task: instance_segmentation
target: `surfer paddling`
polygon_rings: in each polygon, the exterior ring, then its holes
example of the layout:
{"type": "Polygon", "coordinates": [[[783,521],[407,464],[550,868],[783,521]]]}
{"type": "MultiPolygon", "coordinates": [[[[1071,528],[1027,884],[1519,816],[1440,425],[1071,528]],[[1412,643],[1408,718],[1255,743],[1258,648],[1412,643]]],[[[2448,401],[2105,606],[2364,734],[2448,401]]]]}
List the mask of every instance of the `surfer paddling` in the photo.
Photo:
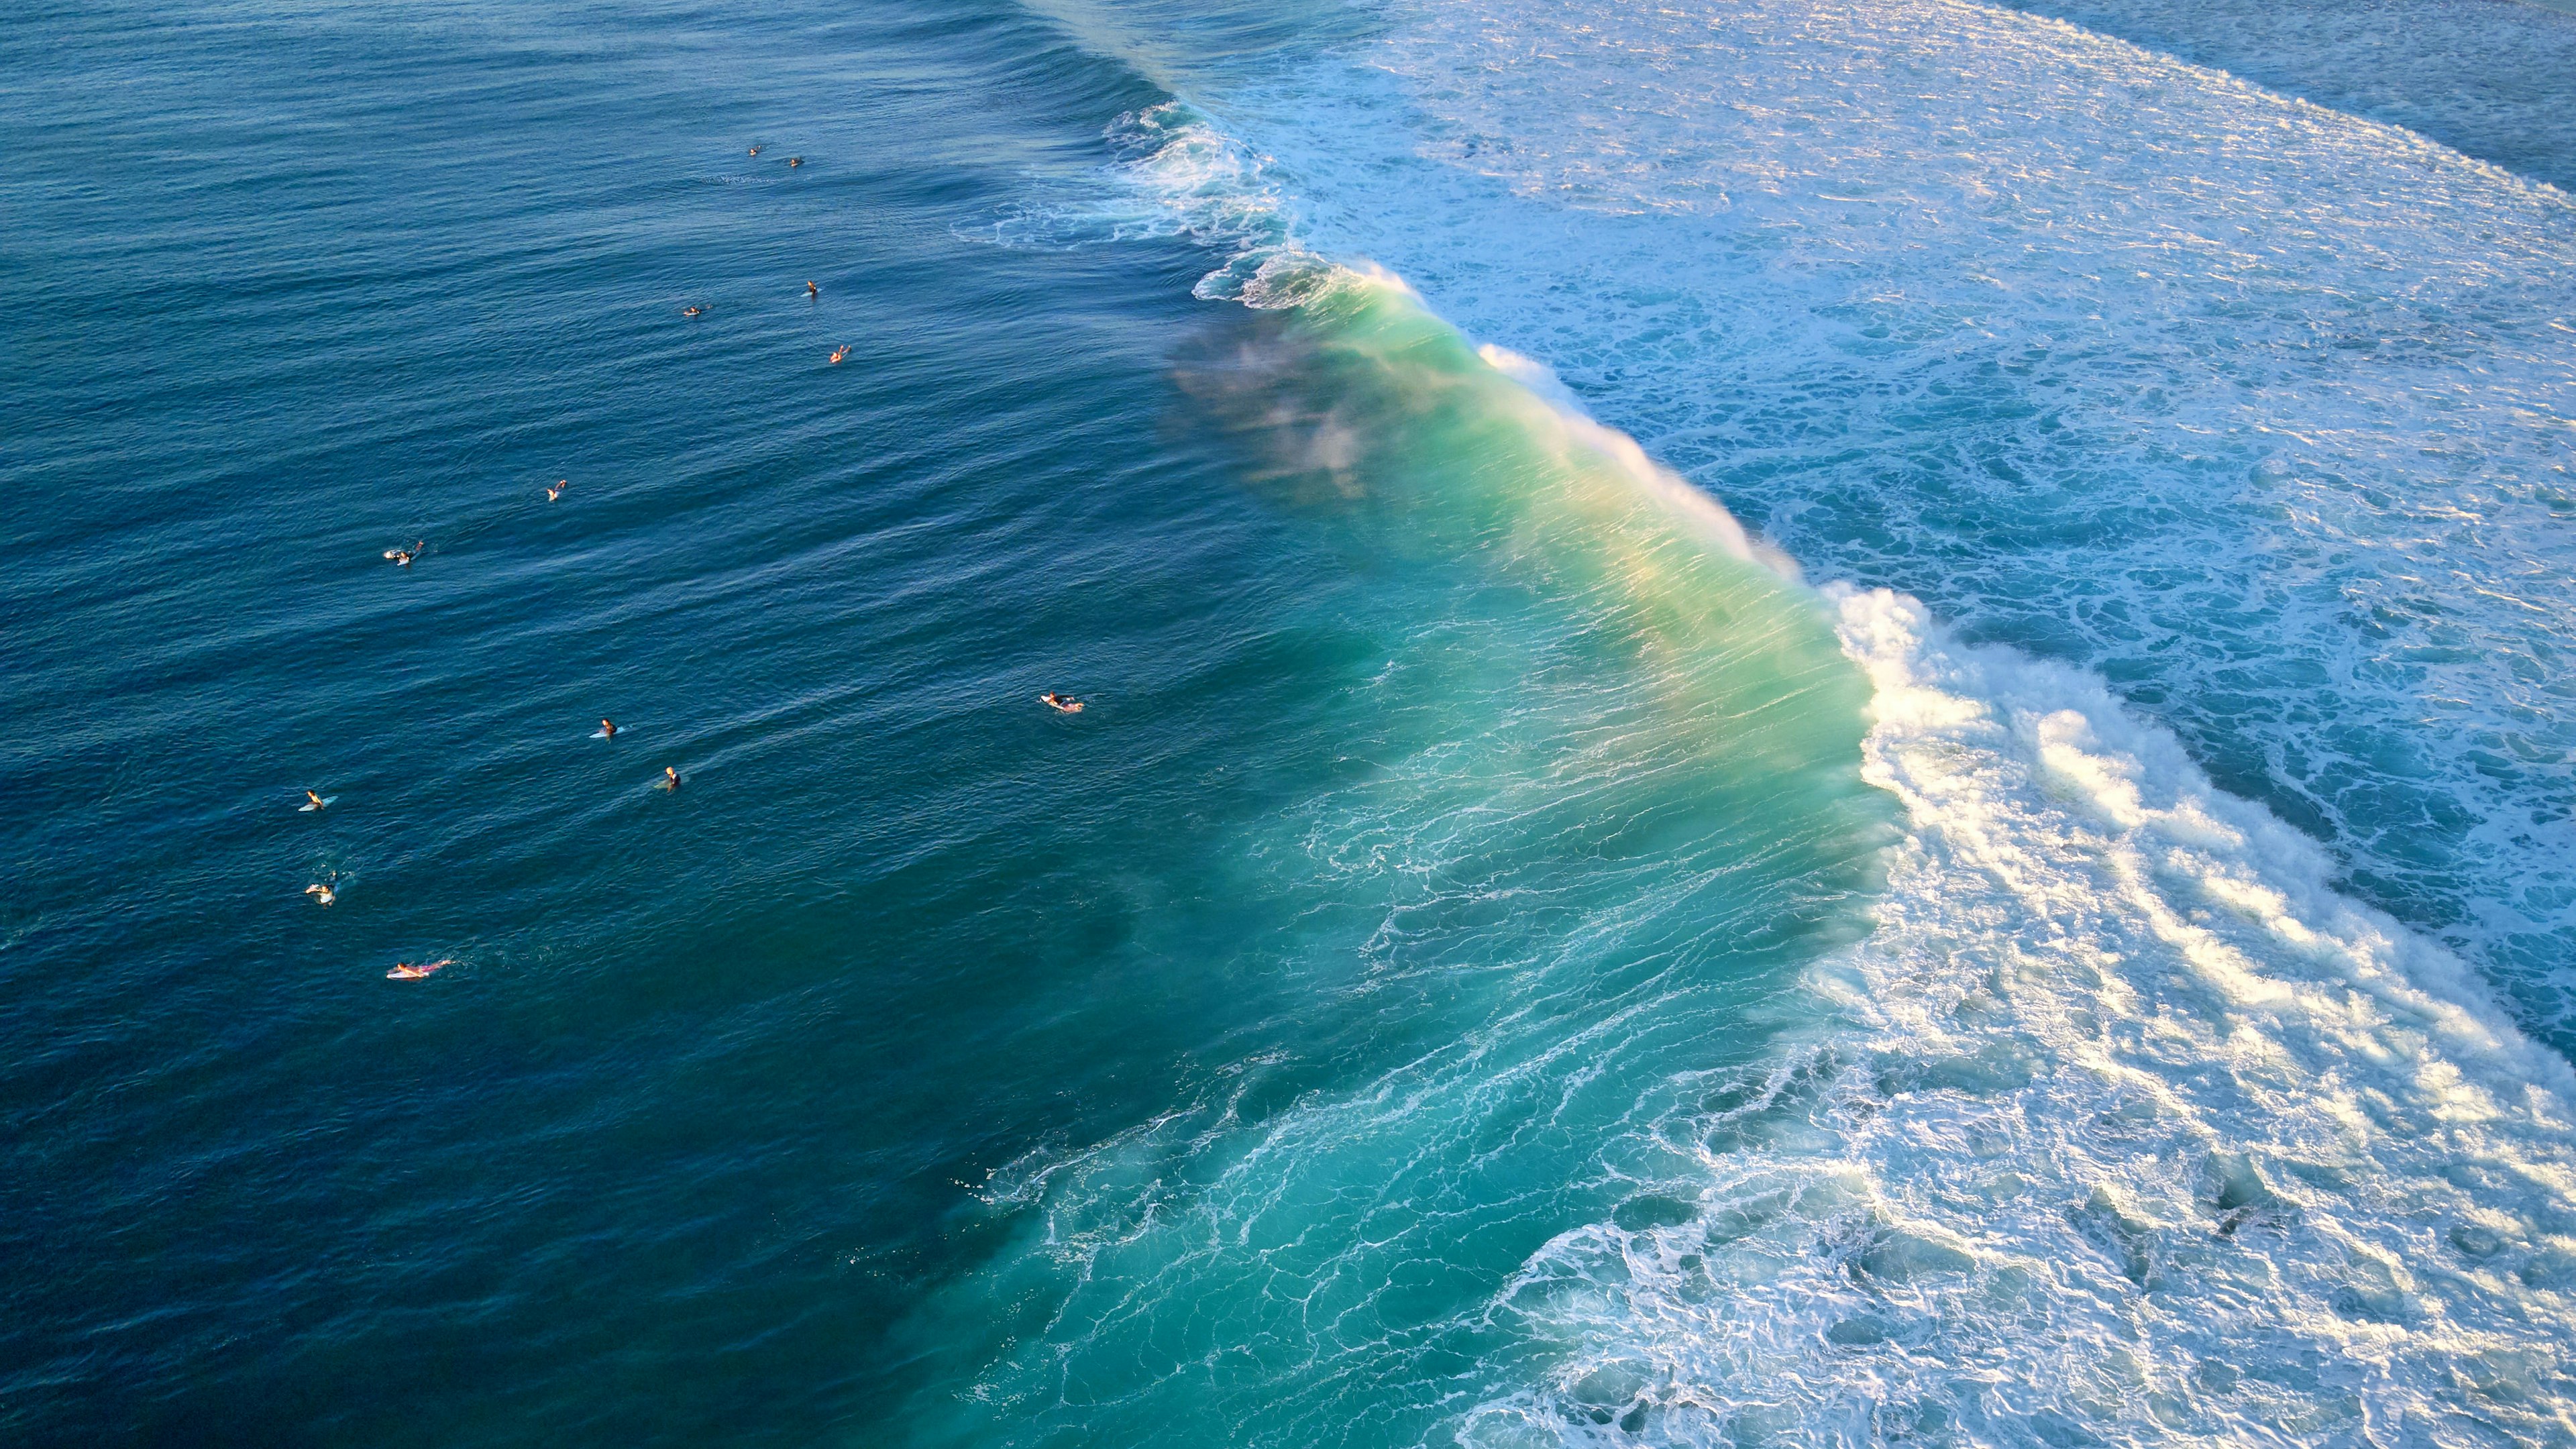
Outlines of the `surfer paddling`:
{"type": "Polygon", "coordinates": [[[1042,702],[1060,713],[1071,714],[1083,712],[1085,704],[1082,700],[1054,691],[1048,691],[1040,696],[1042,702]]]}
{"type": "Polygon", "coordinates": [[[386,973],[387,979],[398,980],[415,980],[427,977],[454,963],[454,958],[444,958],[433,962],[420,964],[398,963],[386,973]]]}
{"type": "Polygon", "coordinates": [[[829,363],[838,364],[843,362],[851,349],[846,343],[836,347],[829,356],[829,363]]]}
{"type": "Polygon", "coordinates": [[[336,903],[336,891],[332,883],[315,883],[306,886],[305,893],[316,898],[317,904],[326,907],[336,903]]]}
{"type": "Polygon", "coordinates": [[[557,484],[551,486],[546,489],[546,497],[549,502],[558,500],[568,486],[568,480],[559,480],[557,484]]]}
{"type": "Polygon", "coordinates": [[[382,556],[387,559],[396,562],[399,567],[409,567],[425,548],[425,540],[416,542],[410,549],[397,548],[386,550],[382,556]]]}
{"type": "Polygon", "coordinates": [[[694,318],[701,315],[704,309],[700,306],[694,304],[683,307],[682,316],[694,318]]]}

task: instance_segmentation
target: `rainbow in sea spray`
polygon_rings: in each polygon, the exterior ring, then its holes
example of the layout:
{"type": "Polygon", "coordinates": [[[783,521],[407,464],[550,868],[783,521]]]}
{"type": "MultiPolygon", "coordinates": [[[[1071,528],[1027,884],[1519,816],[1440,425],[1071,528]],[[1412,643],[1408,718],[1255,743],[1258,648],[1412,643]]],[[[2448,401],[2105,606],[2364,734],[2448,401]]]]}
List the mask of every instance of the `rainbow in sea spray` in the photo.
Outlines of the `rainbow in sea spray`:
{"type": "MultiPolygon", "coordinates": [[[[1423,1408],[1370,1437],[1479,1444],[1885,1440],[2136,1442],[2450,1436],[2472,1421],[2537,1441],[2571,1433],[2564,1345],[2576,1340],[2576,1252],[2563,1207],[2576,1192],[2576,1086],[2563,1060],[2518,1033],[2455,954],[2336,890],[2339,864],[2262,807],[2219,791],[2170,732],[2139,719],[2094,675],[1954,637],[1914,598],[1835,583],[1809,594],[1785,571],[1760,588],[1763,630],[1828,627],[1866,696],[1806,665],[1778,696],[1866,710],[1855,766],[1899,807],[1861,939],[1817,954],[1790,995],[1765,1004],[1758,1053],[1694,1052],[1713,1002],[1674,981],[1591,1015],[1535,1012],[1579,953],[1531,960],[1469,1039],[1366,1086],[1248,1122],[1227,1111],[1148,1124],[1106,1145],[1031,1159],[995,1182],[996,1206],[1025,1215],[1019,1246],[948,1305],[954,1314],[1020,1307],[954,1430],[1181,1429],[1213,1407],[1243,1442],[1334,1441],[1362,1383],[1423,1408]],[[1509,1188],[1604,1209],[1534,1244],[1492,1291],[1405,1304],[1408,1275],[1519,1225],[1509,1188]],[[1537,1121],[1566,1134],[1553,1157],[1529,1145],[1537,1121]]],[[[1294,348],[1245,368],[1234,406],[1294,440],[1286,473],[1348,482],[1342,498],[1384,502],[1384,476],[1348,483],[1370,453],[1451,459],[1447,485],[1392,506],[1374,526],[1648,609],[1684,609],[1666,647],[1729,651],[1746,613],[1688,611],[1689,590],[1781,563],[1702,493],[1587,416],[1541,364],[1458,337],[1392,275],[1316,251],[1283,168],[1206,116],[1176,103],[1125,122],[1133,203],[1018,218],[1022,241],[1131,230],[1192,236],[1221,253],[1200,294],[1293,313],[1294,348]],[[1264,415],[1247,398],[1311,392],[1316,372],[1341,372],[1333,404],[1264,415]]],[[[1835,796],[1848,840],[1866,835],[1867,805],[1835,796]]],[[[1828,778],[1831,733],[1801,767],[1828,778]]]]}

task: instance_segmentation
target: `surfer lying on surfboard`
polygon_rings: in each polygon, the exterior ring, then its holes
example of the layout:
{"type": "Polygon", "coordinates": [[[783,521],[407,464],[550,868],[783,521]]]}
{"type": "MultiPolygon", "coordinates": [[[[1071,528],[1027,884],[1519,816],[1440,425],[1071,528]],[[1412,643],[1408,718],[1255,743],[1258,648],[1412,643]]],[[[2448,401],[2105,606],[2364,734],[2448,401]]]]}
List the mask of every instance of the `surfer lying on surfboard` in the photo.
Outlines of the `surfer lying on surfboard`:
{"type": "Polygon", "coordinates": [[[1048,691],[1040,696],[1042,701],[1057,711],[1070,714],[1081,712],[1085,707],[1084,701],[1053,691],[1048,691]]]}
{"type": "Polygon", "coordinates": [[[454,958],[444,958],[437,961],[423,964],[399,963],[386,973],[387,979],[402,980],[412,980],[424,978],[437,972],[447,965],[454,964],[454,958]]]}

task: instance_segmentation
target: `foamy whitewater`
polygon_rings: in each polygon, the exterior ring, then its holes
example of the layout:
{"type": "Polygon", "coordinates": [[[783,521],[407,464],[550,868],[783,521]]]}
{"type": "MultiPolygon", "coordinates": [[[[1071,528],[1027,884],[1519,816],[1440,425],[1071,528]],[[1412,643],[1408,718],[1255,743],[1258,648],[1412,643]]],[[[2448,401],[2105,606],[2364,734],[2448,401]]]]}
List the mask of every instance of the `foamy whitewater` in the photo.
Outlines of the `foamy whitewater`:
{"type": "MultiPolygon", "coordinates": [[[[1122,198],[1032,207],[998,229],[1016,246],[1184,234],[1219,254],[1200,295],[1290,309],[1357,287],[1446,318],[1570,437],[1715,550],[1823,582],[1809,595],[1870,689],[1863,773],[1902,807],[1871,934],[1812,969],[1757,1066],[1643,1088],[1588,1163],[1620,1210],[1548,1242],[1457,1333],[1517,1345],[1525,1377],[1403,1364],[1449,1394],[1432,1441],[1467,1443],[2565,1443],[2576,1439],[2576,1075],[2514,1020],[2566,1039],[2576,886],[2567,713],[2576,662],[2576,208],[2565,193],[2423,140],[2050,20],[1943,0],[1666,6],[1400,3],[1368,41],[1120,123],[1122,198]]],[[[1313,1097],[1255,1128],[1154,1126],[1215,1164],[1189,1191],[1139,1164],[1137,1139],[1026,1167],[996,1194],[1043,1217],[1029,1252],[1116,1306],[1057,1316],[985,1377],[992,1404],[1078,1406],[1088,1353],[1117,1325],[1189,1320],[1194,1295],[1270,1273],[1261,1225],[1321,1156],[1484,1110],[1470,1073],[1427,1060],[1354,1097],[1313,1097]]]]}
{"type": "Polygon", "coordinates": [[[1469,334],[1542,360],[1651,451],[1721,496],[1812,570],[1903,587],[1967,630],[2086,664],[2158,709],[2224,777],[2346,852],[2357,891],[2475,957],[2543,1031],[2563,1032],[2576,938],[2576,798],[2563,705],[2576,597],[2567,523],[2576,517],[2576,208],[2565,195],[2422,140],[2044,19],[1961,4],[1627,11],[1617,7],[1420,7],[1336,74],[1244,99],[1226,122],[1264,157],[1307,245],[1390,267],[1469,334]]]}
{"type": "Polygon", "coordinates": [[[1728,1442],[1751,1433],[1855,1444],[1925,1432],[1977,1442],[2407,1442],[2556,1441],[2569,1432],[2572,1134],[2566,1064],[2504,1023],[2452,957],[2330,889],[2331,862],[2261,809],[2212,790],[2169,734],[2137,723],[2094,680],[1999,649],[1963,649],[1901,596],[1832,588],[1844,643],[1875,686],[1868,777],[1898,794],[1910,823],[1872,939],[1819,974],[1839,1014],[1719,1112],[1655,1121],[1659,1185],[1695,1203],[1693,1222],[1628,1230],[1613,1221],[1566,1236],[1541,1253],[1503,1307],[1583,1346],[1552,1393],[1478,1410],[1470,1442],[1578,1439],[1588,1411],[1612,1406],[1653,1441],[1728,1442]]]}

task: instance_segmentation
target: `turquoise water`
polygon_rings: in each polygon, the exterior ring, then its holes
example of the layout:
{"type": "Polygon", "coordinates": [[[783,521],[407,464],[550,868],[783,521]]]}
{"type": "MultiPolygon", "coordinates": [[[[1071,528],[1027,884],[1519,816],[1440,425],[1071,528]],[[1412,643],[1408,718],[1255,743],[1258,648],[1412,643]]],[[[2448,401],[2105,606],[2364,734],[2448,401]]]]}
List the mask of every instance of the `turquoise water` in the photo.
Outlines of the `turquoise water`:
{"type": "Polygon", "coordinates": [[[0,1427],[13,1442],[1227,1444],[2557,1442],[2576,1432],[2568,1015],[2563,579],[2576,261],[2547,131],[2558,17],[2504,6],[2454,26],[2536,36],[2530,65],[2422,117],[2343,100],[2389,57],[2199,22],[2190,64],[2018,12],[1959,7],[936,5],[387,10],[258,2],[172,14],[117,5],[13,11],[0,72],[0,484],[0,1001],[0,1427]],[[2215,69],[2259,42],[2291,102],[2215,69]]]}
{"type": "Polygon", "coordinates": [[[400,25],[343,12],[194,26],[138,60],[103,19],[17,123],[48,250],[18,259],[24,289],[58,299],[11,322],[22,376],[12,532],[12,811],[13,1258],[62,1268],[14,1284],[12,1411],[24,1428],[378,1440],[806,1434],[880,1413],[907,1383],[887,1339],[905,1304],[1001,1228],[961,1190],[1048,1142],[1096,1140],[1181,1106],[1290,1099],[1440,1049],[1509,1000],[1591,1024],[1705,957],[1759,979],[1840,920],[1878,813],[1856,780],[1858,683],[1822,626],[1748,563],[1712,560],[1603,504],[1545,502],[1551,460],[1456,392],[1482,364],[1425,319],[1300,360],[1315,331],[1193,302],[1191,247],[1031,257],[954,236],[1041,175],[1096,166],[1101,119],[1158,97],[1025,17],[887,16],[704,33],[703,17],[572,25],[472,10],[400,25]],[[1366,460],[1341,480],[1280,463],[1284,435],[1215,386],[1240,348],[1278,353],[1263,393],[1368,394],[1384,367],[1416,379],[1366,424],[1427,464],[1366,460]],[[1643,888],[1674,892],[1664,933],[1599,946],[1544,991],[1513,974],[1643,888]],[[382,979],[395,960],[457,960],[407,991],[382,979]],[[1573,697],[1536,719],[1510,701],[1561,683],[1573,697]],[[1036,704],[1049,686],[1092,697],[1075,719],[1036,704]],[[102,116],[93,97],[121,79],[140,94],[102,116]]]}

